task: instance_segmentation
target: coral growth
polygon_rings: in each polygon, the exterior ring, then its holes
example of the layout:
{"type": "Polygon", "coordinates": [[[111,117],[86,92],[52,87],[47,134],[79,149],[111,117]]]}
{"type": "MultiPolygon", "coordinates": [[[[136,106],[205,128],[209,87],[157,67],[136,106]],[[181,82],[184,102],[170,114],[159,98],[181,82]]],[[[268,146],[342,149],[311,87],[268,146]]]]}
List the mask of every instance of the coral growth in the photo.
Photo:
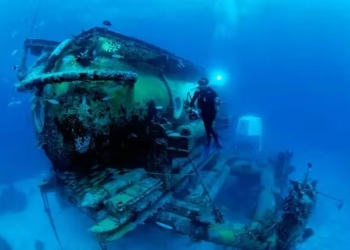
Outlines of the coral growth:
{"type": "Polygon", "coordinates": [[[88,151],[91,139],[91,137],[87,135],[83,137],[79,137],[75,138],[75,146],[76,150],[80,153],[86,153],[88,151]]]}
{"type": "Polygon", "coordinates": [[[116,53],[121,47],[122,46],[115,41],[109,39],[103,38],[101,38],[99,39],[102,44],[101,46],[101,50],[104,51],[111,53],[116,53]]]}
{"type": "Polygon", "coordinates": [[[134,84],[137,80],[137,74],[133,72],[128,71],[106,70],[97,71],[95,70],[83,70],[85,71],[73,72],[57,72],[45,75],[40,77],[22,81],[20,85],[16,87],[18,91],[31,91],[34,89],[42,89],[45,85],[50,84],[59,84],[63,82],[84,81],[107,81],[111,80],[119,82],[124,82],[130,84],[134,84]]]}

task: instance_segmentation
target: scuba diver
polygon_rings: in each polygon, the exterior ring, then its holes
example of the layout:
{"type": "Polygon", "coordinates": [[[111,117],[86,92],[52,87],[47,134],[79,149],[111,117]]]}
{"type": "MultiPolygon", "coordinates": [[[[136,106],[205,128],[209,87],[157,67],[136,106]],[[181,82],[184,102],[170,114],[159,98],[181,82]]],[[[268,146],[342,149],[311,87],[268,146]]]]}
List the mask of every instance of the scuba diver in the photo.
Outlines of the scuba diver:
{"type": "Polygon", "coordinates": [[[199,79],[198,84],[198,89],[195,93],[189,105],[189,111],[193,113],[194,104],[197,100],[197,105],[201,112],[201,117],[203,121],[206,132],[207,138],[207,144],[206,142],[203,158],[207,158],[210,152],[211,135],[213,137],[215,144],[217,148],[221,149],[222,147],[218,134],[214,131],[213,127],[213,123],[216,117],[216,115],[220,105],[220,100],[216,92],[212,88],[208,86],[209,84],[209,79],[203,77],[203,78],[199,79]]]}

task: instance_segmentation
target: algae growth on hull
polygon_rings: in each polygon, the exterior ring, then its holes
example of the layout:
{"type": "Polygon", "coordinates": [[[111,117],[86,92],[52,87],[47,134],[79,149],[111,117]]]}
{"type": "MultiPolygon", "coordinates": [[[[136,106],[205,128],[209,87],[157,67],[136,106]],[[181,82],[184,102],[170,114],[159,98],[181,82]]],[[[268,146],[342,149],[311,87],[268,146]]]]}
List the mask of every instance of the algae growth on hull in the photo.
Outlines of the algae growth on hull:
{"type": "MultiPolygon", "coordinates": [[[[162,49],[133,38],[101,28],[93,28],[77,36],[58,43],[50,41],[29,39],[25,43],[25,51],[19,73],[18,91],[33,93],[32,114],[38,140],[53,165],[53,174],[41,183],[40,187],[47,211],[50,216],[46,196],[48,192],[55,191],[93,219],[97,223],[89,229],[101,243],[117,240],[126,233],[147,222],[190,236],[193,241],[205,240],[230,247],[258,250],[276,246],[278,241],[288,250],[290,239],[293,244],[302,233],[305,225],[289,224],[278,217],[279,213],[288,213],[306,223],[309,215],[301,216],[293,209],[294,204],[304,208],[308,205],[297,198],[309,198],[314,205],[313,193],[316,186],[310,185],[300,187],[305,194],[294,197],[294,193],[301,190],[292,190],[289,198],[294,199],[288,210],[279,210],[283,200],[282,192],[288,184],[288,178],[292,168],[291,163],[292,153],[264,154],[234,147],[224,153],[214,149],[208,158],[202,159],[202,145],[206,138],[201,118],[191,119],[186,111],[198,78],[206,75],[204,70],[188,61],[162,49]],[[245,192],[252,192],[250,188],[258,190],[252,215],[247,225],[226,221],[221,208],[216,205],[215,197],[223,190],[229,176],[233,176],[241,182],[253,177],[257,182],[245,192]],[[40,57],[28,71],[25,64],[28,51],[40,57]]],[[[229,127],[229,117],[224,114],[216,123],[222,122],[222,127],[229,127]]]]}
{"type": "Polygon", "coordinates": [[[151,140],[155,135],[148,134],[147,123],[157,120],[157,124],[170,127],[157,132],[164,133],[175,130],[179,125],[189,123],[187,115],[184,111],[183,106],[188,94],[192,90],[197,79],[204,74],[204,70],[188,61],[157,47],[136,39],[131,38],[100,28],[94,28],[81,34],[73,39],[67,39],[55,47],[52,46],[53,42],[47,42],[43,40],[26,42],[26,50],[34,53],[43,52],[31,68],[27,71],[24,77],[26,55],[23,57],[21,77],[21,82],[16,88],[20,91],[26,91],[35,92],[36,97],[33,101],[33,117],[40,143],[56,169],[67,170],[75,166],[101,164],[117,164],[118,159],[114,156],[116,151],[120,153],[119,158],[123,164],[140,156],[140,151],[147,151],[149,146],[147,140],[151,140]],[[123,160],[129,153],[129,157],[123,160]]]}

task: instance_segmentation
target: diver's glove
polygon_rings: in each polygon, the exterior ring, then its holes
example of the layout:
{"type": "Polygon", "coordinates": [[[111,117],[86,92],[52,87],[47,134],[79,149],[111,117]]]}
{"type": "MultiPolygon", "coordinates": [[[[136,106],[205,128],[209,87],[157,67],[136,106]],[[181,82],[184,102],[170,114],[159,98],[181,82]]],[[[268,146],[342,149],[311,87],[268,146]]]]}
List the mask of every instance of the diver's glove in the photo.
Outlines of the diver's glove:
{"type": "Polygon", "coordinates": [[[210,148],[211,150],[210,146],[210,142],[209,142],[207,143],[206,143],[203,154],[203,158],[205,161],[208,157],[210,153],[210,148]]]}

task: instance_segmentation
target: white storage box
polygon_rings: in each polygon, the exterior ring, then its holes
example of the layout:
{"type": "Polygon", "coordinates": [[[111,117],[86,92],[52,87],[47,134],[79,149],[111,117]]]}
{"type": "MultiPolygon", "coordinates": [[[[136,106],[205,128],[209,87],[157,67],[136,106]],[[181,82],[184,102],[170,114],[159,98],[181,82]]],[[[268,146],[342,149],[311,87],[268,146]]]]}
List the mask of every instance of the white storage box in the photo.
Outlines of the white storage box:
{"type": "Polygon", "coordinates": [[[260,151],[262,146],[262,124],[261,119],[260,117],[252,116],[244,116],[239,118],[237,125],[236,132],[236,146],[239,147],[246,147],[251,149],[260,151]]]}

